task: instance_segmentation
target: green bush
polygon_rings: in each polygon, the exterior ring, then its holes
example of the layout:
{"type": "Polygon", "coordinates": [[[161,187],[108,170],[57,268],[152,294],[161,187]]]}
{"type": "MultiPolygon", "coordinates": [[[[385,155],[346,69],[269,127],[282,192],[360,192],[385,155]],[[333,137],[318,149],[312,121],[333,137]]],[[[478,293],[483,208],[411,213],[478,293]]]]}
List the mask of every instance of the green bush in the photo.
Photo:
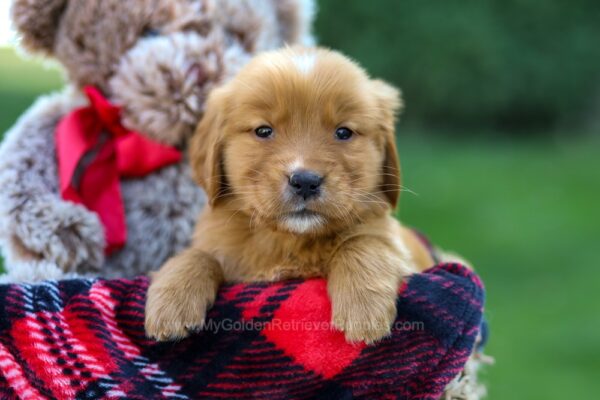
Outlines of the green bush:
{"type": "Polygon", "coordinates": [[[395,0],[365,1],[322,0],[316,27],[319,43],[341,50],[358,60],[374,75],[382,77],[398,85],[403,89],[407,106],[405,117],[407,121],[427,126],[456,128],[481,127],[536,131],[567,125],[581,128],[588,122],[600,92],[600,2],[591,0],[574,0],[567,2],[540,0],[395,0]]]}
{"type": "Polygon", "coordinates": [[[40,60],[23,58],[18,55],[13,48],[5,47],[0,47],[0,141],[8,129],[13,126],[22,113],[42,94],[56,90],[62,86],[61,72],[56,68],[49,65],[40,65],[40,60]]]}

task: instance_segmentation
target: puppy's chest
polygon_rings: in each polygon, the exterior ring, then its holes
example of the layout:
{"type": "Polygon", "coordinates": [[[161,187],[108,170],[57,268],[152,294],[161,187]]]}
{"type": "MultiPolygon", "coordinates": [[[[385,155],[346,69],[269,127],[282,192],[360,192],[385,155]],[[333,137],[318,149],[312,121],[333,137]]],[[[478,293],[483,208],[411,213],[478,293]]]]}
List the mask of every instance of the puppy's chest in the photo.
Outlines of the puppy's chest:
{"type": "Polygon", "coordinates": [[[335,242],[325,239],[282,238],[275,237],[271,238],[260,238],[256,240],[248,240],[238,257],[226,257],[223,263],[227,280],[238,281],[273,281],[298,278],[325,277],[328,272],[328,266],[331,255],[335,248],[335,242]]]}

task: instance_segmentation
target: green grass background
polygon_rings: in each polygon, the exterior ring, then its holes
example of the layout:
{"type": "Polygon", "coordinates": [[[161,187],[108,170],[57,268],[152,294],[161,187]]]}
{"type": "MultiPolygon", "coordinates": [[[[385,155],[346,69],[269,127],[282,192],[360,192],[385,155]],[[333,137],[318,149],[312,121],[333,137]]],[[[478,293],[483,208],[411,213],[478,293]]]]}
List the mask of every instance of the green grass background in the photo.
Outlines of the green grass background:
{"type": "MultiPolygon", "coordinates": [[[[490,400],[519,399],[594,399],[600,392],[600,265],[598,261],[600,230],[598,206],[600,198],[600,139],[596,136],[573,132],[537,139],[520,139],[497,132],[471,132],[466,137],[447,130],[442,136],[431,130],[405,128],[400,124],[398,139],[404,174],[404,185],[416,194],[403,192],[399,214],[403,221],[424,231],[439,245],[458,252],[472,261],[487,286],[487,316],[492,330],[487,352],[496,358],[496,365],[483,371],[483,379],[489,383],[490,400]]],[[[17,58],[12,50],[0,48],[0,132],[5,132],[38,95],[61,86],[60,74],[56,70],[42,68],[39,64],[17,58]]]]}
{"type": "Polygon", "coordinates": [[[598,113],[600,94],[600,54],[598,42],[600,35],[600,2],[596,0],[549,1],[545,0],[320,0],[316,26],[319,42],[356,57],[371,73],[395,83],[402,88],[410,111],[404,118],[405,123],[439,127],[452,126],[465,135],[472,135],[474,125],[487,126],[525,136],[538,129],[545,133],[565,127],[579,129],[592,124],[600,125],[598,113]]]}

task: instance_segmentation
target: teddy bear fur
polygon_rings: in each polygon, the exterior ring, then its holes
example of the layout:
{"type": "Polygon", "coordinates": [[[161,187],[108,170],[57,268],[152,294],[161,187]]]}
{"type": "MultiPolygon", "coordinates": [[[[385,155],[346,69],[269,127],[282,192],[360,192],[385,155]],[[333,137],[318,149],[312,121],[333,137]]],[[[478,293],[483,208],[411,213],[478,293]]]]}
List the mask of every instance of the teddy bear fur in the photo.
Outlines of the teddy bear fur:
{"type": "Polygon", "coordinates": [[[97,216],[80,205],[65,201],[60,196],[54,137],[58,121],[74,109],[88,104],[80,89],[87,85],[95,85],[112,102],[122,107],[122,123],[129,129],[137,131],[156,141],[177,147],[185,154],[187,140],[203,113],[205,99],[209,91],[231,77],[257,52],[295,43],[309,44],[312,40],[310,28],[314,10],[313,0],[14,0],[12,7],[13,24],[21,36],[22,45],[27,50],[57,61],[63,67],[68,83],[63,91],[39,98],[6,135],[0,149],[0,238],[7,274],[0,278],[4,281],[30,281],[80,276],[127,277],[157,269],[165,260],[188,244],[197,215],[205,203],[205,195],[193,181],[185,157],[180,163],[157,170],[142,178],[120,180],[125,209],[128,237],[125,247],[109,256],[104,255],[104,230],[97,216]]]}

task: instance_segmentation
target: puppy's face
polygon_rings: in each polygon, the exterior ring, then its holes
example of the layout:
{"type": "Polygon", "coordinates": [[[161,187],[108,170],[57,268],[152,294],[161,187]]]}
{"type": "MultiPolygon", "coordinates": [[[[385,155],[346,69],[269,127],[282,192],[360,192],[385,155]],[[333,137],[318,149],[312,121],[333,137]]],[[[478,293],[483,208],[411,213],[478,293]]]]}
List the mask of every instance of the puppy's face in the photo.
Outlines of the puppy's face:
{"type": "Polygon", "coordinates": [[[190,145],[192,164],[197,177],[206,190],[213,206],[229,207],[252,216],[252,223],[269,225],[275,229],[298,233],[319,234],[336,231],[364,219],[387,212],[397,202],[399,191],[399,168],[394,141],[394,116],[400,105],[398,91],[381,81],[371,80],[361,68],[340,54],[325,50],[307,49],[286,49],[260,55],[249,64],[229,83],[211,94],[205,115],[190,145]]]}

